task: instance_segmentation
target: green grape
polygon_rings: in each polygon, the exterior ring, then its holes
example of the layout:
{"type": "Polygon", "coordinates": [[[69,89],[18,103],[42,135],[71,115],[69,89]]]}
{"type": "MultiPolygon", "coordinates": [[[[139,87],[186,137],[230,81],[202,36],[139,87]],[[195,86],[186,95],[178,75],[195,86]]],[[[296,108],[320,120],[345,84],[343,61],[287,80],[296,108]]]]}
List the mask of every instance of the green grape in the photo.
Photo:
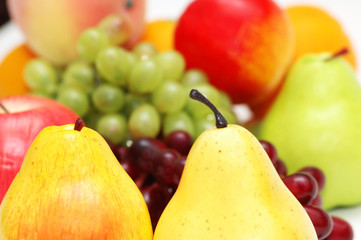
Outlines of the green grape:
{"type": "Polygon", "coordinates": [[[57,101],[67,106],[78,114],[79,116],[84,117],[88,112],[90,107],[89,105],[89,101],[88,97],[86,93],[76,88],[65,88],[60,91],[59,90],[57,97],[57,101]]]}
{"type": "Polygon", "coordinates": [[[84,121],[86,126],[95,130],[96,130],[96,126],[98,122],[98,120],[105,115],[97,111],[93,108],[90,108],[87,114],[83,118],[84,121]]]}
{"type": "Polygon", "coordinates": [[[193,138],[194,140],[195,133],[194,126],[193,122],[191,118],[187,113],[183,111],[167,114],[165,115],[163,121],[163,126],[162,131],[164,136],[166,136],[170,133],[176,130],[182,130],[188,132],[193,138]]]}
{"type": "Polygon", "coordinates": [[[131,63],[130,61],[131,57],[127,51],[118,47],[112,46],[104,49],[100,51],[96,59],[96,68],[101,76],[107,81],[111,83],[115,84],[119,86],[126,86],[128,76],[130,72],[131,67],[131,63]]]}
{"type": "Polygon", "coordinates": [[[200,134],[206,130],[210,129],[215,127],[215,119],[214,115],[210,114],[211,115],[204,118],[199,118],[194,120],[195,138],[197,138],[200,134]]]}
{"type": "Polygon", "coordinates": [[[104,32],[106,35],[111,45],[120,45],[125,43],[129,38],[131,31],[131,25],[129,22],[129,20],[122,15],[118,14],[110,14],[101,20],[97,26],[97,28],[104,32]]]}
{"type": "Polygon", "coordinates": [[[100,85],[93,91],[92,96],[92,101],[96,109],[104,113],[113,113],[118,111],[123,107],[125,102],[125,98],[123,90],[116,86],[111,84],[106,83],[101,85],[100,85]]]}
{"type": "Polygon", "coordinates": [[[122,110],[124,115],[128,118],[129,118],[130,114],[138,107],[144,103],[150,102],[147,95],[137,95],[130,93],[126,93],[125,96],[125,102],[124,106],[122,110]]]}
{"type": "Polygon", "coordinates": [[[131,92],[138,93],[148,93],[155,90],[159,86],[162,81],[162,72],[159,66],[151,58],[146,60],[140,61],[135,64],[132,69],[128,81],[128,87],[131,92]]]}
{"type": "Polygon", "coordinates": [[[157,49],[156,48],[153,43],[147,42],[141,42],[139,43],[133,47],[132,51],[135,55],[137,59],[142,60],[146,60],[151,58],[157,55],[158,53],[157,49]]]}
{"type": "Polygon", "coordinates": [[[181,79],[181,83],[185,86],[191,86],[196,84],[207,83],[209,82],[208,76],[201,70],[199,69],[190,69],[185,72],[184,73],[181,79]]]}
{"type": "Polygon", "coordinates": [[[109,42],[106,34],[100,30],[96,28],[89,28],[87,29],[81,33],[77,43],[77,49],[79,54],[82,58],[91,62],[93,62],[96,58],[99,52],[106,47],[109,46],[109,42]]]}
{"type": "Polygon", "coordinates": [[[129,51],[126,51],[129,64],[131,67],[132,68],[138,61],[134,53],[129,51]]]}
{"type": "Polygon", "coordinates": [[[220,107],[218,109],[220,113],[224,116],[227,121],[228,124],[238,124],[238,121],[236,115],[233,111],[234,110],[226,108],[220,107]]]}
{"type": "MultiPolygon", "coordinates": [[[[190,115],[194,118],[203,117],[208,114],[213,112],[210,109],[202,103],[199,102],[190,98],[187,98],[186,104],[185,108],[190,115]]],[[[203,84],[205,83],[201,84],[197,84],[191,87],[195,89],[196,89],[207,97],[211,103],[212,102],[216,107],[219,107],[220,101],[220,94],[218,90],[213,86],[209,84],[203,84]]]]}
{"type": "Polygon", "coordinates": [[[166,80],[179,81],[185,70],[185,61],[183,56],[177,51],[173,50],[169,50],[161,53],[154,57],[158,65],[162,68],[163,72],[163,78],[166,80]]]}
{"type": "Polygon", "coordinates": [[[223,91],[219,91],[220,95],[220,101],[219,106],[223,108],[224,109],[231,109],[233,105],[232,101],[228,94],[227,93],[223,91]]]}
{"type": "Polygon", "coordinates": [[[45,96],[52,96],[56,92],[58,83],[58,73],[56,69],[47,61],[42,59],[31,59],[26,65],[24,71],[24,75],[25,83],[29,88],[31,90],[45,96]]]}
{"type": "MultiPolygon", "coordinates": [[[[216,124],[214,113],[211,113],[207,114],[203,117],[201,117],[194,119],[195,136],[196,138],[204,131],[211,128],[214,128],[216,124]]],[[[218,107],[219,112],[224,116],[227,121],[228,124],[237,124],[237,120],[235,115],[233,111],[229,109],[219,108],[218,107]]]]}
{"type": "Polygon", "coordinates": [[[118,113],[109,113],[111,114],[107,114],[100,117],[96,125],[96,131],[98,131],[103,137],[107,139],[111,142],[115,144],[119,144],[123,142],[125,139],[127,132],[127,122],[126,118],[122,115],[118,113]]]}
{"type": "Polygon", "coordinates": [[[62,84],[66,87],[71,87],[78,88],[83,91],[87,93],[90,93],[94,86],[95,79],[95,75],[94,71],[92,67],[89,63],[80,61],[76,61],[71,63],[67,65],[65,70],[64,71],[62,79],[62,84]]]}
{"type": "Polygon", "coordinates": [[[153,138],[157,137],[160,131],[161,125],[161,120],[160,115],[155,107],[150,104],[146,103],[141,105],[132,112],[130,116],[128,121],[129,129],[131,135],[134,140],[140,137],[153,137],[153,138]]]}
{"type": "Polygon", "coordinates": [[[161,113],[171,113],[179,111],[184,107],[187,101],[188,96],[186,91],[185,89],[180,83],[176,82],[168,81],[164,81],[152,94],[152,102],[157,108],[161,113]]]}
{"type": "Polygon", "coordinates": [[[52,96],[49,96],[49,95],[42,92],[32,91],[31,91],[27,93],[27,95],[39,97],[50,98],[52,98],[52,96]]]}

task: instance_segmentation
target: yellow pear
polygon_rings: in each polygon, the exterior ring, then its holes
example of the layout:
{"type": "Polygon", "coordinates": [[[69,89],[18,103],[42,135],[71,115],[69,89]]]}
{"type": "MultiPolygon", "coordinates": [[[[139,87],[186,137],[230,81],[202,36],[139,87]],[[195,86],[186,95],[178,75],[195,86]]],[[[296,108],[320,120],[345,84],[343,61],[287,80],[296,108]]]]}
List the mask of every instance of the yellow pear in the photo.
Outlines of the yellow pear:
{"type": "Polygon", "coordinates": [[[135,184],[118,162],[104,139],[95,131],[83,126],[79,118],[75,124],[48,127],[43,129],[34,140],[26,155],[20,170],[8,190],[0,207],[0,240],[118,240],[122,239],[133,240],[151,240],[153,236],[150,216],[144,198],[135,184]]]}
{"type": "MultiPolygon", "coordinates": [[[[229,240],[240,240],[244,239],[251,240],[317,240],[315,229],[307,213],[303,207],[283,183],[259,141],[246,129],[238,125],[227,125],[227,123],[212,104],[211,107],[215,112],[217,120],[217,128],[207,130],[198,137],[192,147],[187,159],[183,173],[177,190],[162,214],[156,227],[153,240],[218,240],[222,239],[229,240]]],[[[198,91],[192,89],[190,97],[208,102],[198,91]]]]}

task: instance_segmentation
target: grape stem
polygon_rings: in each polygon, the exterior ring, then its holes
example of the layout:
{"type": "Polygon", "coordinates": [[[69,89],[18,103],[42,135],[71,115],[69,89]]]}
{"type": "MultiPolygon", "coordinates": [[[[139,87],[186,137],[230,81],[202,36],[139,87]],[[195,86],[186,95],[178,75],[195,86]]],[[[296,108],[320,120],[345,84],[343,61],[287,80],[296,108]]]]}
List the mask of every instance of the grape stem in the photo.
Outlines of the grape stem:
{"type": "Polygon", "coordinates": [[[349,52],[348,48],[344,47],[346,48],[343,48],[336,52],[328,58],[327,57],[326,61],[329,61],[337,57],[347,54],[349,52]]]}
{"type": "Polygon", "coordinates": [[[81,130],[85,125],[84,121],[80,118],[77,118],[74,125],[74,130],[81,131],[81,130]]]}
{"type": "Polygon", "coordinates": [[[10,113],[8,109],[0,102],[0,108],[6,113],[10,113]]]}
{"type": "Polygon", "coordinates": [[[189,95],[191,99],[197,100],[201,102],[210,108],[213,112],[215,116],[216,120],[216,127],[218,128],[222,128],[227,127],[227,123],[228,124],[225,118],[224,117],[212,103],[202,94],[197,90],[196,89],[192,89],[189,95]]]}

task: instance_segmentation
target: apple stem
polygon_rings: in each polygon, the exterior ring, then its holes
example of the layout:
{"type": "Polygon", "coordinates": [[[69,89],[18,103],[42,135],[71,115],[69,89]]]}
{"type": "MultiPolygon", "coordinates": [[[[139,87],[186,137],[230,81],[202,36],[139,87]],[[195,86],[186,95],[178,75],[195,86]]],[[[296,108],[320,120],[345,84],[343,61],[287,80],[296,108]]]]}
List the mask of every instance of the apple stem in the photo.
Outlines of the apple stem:
{"type": "Polygon", "coordinates": [[[10,113],[8,109],[0,102],[0,108],[6,113],[10,113]]]}
{"type": "Polygon", "coordinates": [[[84,121],[80,118],[77,118],[74,125],[74,130],[81,131],[81,130],[85,125],[84,121]]]}
{"type": "Polygon", "coordinates": [[[224,117],[212,103],[202,94],[197,90],[196,89],[192,89],[190,92],[189,96],[193,99],[197,100],[203,103],[211,109],[215,115],[216,121],[216,127],[218,128],[222,128],[227,127],[227,122],[225,118],[224,117]]]}
{"type": "Polygon", "coordinates": [[[344,47],[346,48],[343,48],[336,52],[328,58],[325,60],[327,61],[331,60],[337,57],[347,54],[349,52],[348,48],[344,47]]]}

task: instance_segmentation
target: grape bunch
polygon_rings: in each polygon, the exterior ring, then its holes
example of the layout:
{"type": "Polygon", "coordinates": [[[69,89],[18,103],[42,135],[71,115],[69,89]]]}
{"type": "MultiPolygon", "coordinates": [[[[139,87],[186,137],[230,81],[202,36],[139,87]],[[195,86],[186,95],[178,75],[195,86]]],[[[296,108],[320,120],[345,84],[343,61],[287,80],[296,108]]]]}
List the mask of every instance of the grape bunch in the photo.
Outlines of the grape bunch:
{"type": "Polygon", "coordinates": [[[182,130],[175,130],[161,139],[159,138],[142,137],[134,140],[129,147],[125,146],[110,144],[112,150],[122,166],[138,186],[142,193],[147,204],[151,217],[153,227],[154,229],[161,214],[178,186],[183,169],[186,161],[186,157],[193,143],[193,140],[190,134],[182,130]]]}
{"type": "Polygon", "coordinates": [[[209,98],[226,116],[230,123],[238,123],[232,108],[232,103],[228,95],[211,85],[206,74],[199,69],[186,69],[184,57],[177,51],[173,50],[159,52],[151,42],[139,42],[132,47],[127,49],[119,45],[126,40],[127,29],[120,29],[116,31],[111,26],[119,20],[116,16],[108,16],[96,26],[89,28],[82,32],[78,40],[77,48],[80,58],[64,66],[55,66],[43,59],[38,58],[29,61],[24,70],[25,81],[32,94],[53,98],[74,110],[77,114],[83,118],[87,126],[93,128],[114,144],[126,144],[137,138],[144,137],[156,138],[162,135],[166,135],[175,130],[183,130],[187,132],[195,139],[200,133],[214,125],[214,117],[210,110],[202,104],[189,99],[188,95],[192,88],[196,88],[209,98]]]}

